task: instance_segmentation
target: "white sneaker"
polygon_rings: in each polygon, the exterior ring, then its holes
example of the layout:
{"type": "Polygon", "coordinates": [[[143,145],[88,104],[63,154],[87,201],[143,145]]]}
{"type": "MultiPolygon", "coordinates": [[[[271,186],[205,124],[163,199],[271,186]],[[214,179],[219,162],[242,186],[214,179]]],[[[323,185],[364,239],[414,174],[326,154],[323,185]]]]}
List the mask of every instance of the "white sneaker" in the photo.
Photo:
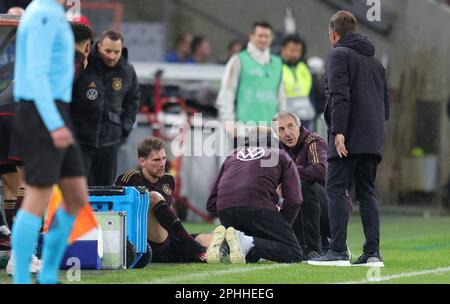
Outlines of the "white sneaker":
{"type": "Polygon", "coordinates": [[[230,262],[234,264],[246,264],[246,256],[253,246],[253,243],[251,242],[252,238],[248,237],[242,232],[237,230],[230,226],[226,231],[226,240],[230,250],[230,262]]]}
{"type": "Polygon", "coordinates": [[[222,256],[227,252],[224,252],[225,238],[225,236],[226,230],[224,226],[220,225],[221,226],[216,227],[213,232],[211,241],[206,252],[206,257],[207,263],[211,263],[216,264],[221,262],[222,260],[222,256]]]}
{"type": "MultiPolygon", "coordinates": [[[[36,274],[40,272],[42,265],[41,260],[39,260],[33,253],[32,258],[32,260],[30,266],[30,271],[32,274],[36,274]]],[[[6,269],[6,273],[11,276],[15,275],[14,274],[15,261],[14,260],[13,255],[11,252],[11,256],[8,262],[6,269]]]]}

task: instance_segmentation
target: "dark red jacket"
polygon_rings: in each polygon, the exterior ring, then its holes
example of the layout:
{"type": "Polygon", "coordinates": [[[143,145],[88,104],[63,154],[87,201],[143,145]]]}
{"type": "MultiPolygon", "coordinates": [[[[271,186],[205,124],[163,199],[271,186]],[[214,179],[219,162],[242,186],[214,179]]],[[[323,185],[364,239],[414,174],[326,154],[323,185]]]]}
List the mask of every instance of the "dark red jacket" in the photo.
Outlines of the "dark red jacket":
{"type": "Polygon", "coordinates": [[[242,147],[235,150],[224,162],[208,199],[207,204],[207,210],[213,214],[216,214],[222,210],[233,207],[253,207],[272,210],[278,212],[277,205],[279,197],[276,191],[277,186],[282,184],[282,191],[284,199],[283,207],[280,212],[291,225],[296,217],[303,199],[300,181],[296,168],[292,160],[286,152],[277,148],[257,147],[242,147]],[[269,159],[273,159],[272,166],[265,166],[269,159]],[[252,151],[248,149],[260,149],[252,151]],[[254,157],[251,157],[252,152],[254,157]]]}
{"type": "Polygon", "coordinates": [[[316,182],[324,186],[325,184],[328,161],[327,163],[327,143],[321,136],[316,133],[311,132],[302,126],[300,128],[300,134],[296,147],[290,148],[280,142],[280,147],[288,153],[293,160],[296,166],[301,180],[316,182]]]}

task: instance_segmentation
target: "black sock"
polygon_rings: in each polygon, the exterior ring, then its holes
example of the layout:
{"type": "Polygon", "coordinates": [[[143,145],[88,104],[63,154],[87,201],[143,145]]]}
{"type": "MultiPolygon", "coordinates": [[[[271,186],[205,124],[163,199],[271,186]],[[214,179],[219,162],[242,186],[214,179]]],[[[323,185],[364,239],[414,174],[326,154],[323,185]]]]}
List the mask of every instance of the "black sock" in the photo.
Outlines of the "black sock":
{"type": "Polygon", "coordinates": [[[153,212],[160,225],[167,230],[170,235],[173,235],[181,240],[193,240],[190,234],[186,231],[182,225],[180,220],[165,201],[161,200],[153,209],[153,212]]]}
{"type": "Polygon", "coordinates": [[[12,229],[13,221],[16,214],[16,200],[4,200],[4,208],[7,225],[8,225],[10,230],[12,229]]]}
{"type": "Polygon", "coordinates": [[[18,211],[20,209],[25,196],[25,188],[21,187],[20,186],[16,200],[15,214],[14,213],[14,217],[15,215],[18,211]]]}

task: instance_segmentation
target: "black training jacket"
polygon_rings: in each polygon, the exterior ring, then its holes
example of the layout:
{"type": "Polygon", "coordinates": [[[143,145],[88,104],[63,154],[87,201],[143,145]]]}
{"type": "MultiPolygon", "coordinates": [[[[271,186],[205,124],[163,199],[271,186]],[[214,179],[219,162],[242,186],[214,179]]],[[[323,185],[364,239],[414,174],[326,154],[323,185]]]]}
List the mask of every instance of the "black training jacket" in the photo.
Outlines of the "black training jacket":
{"type": "Polygon", "coordinates": [[[140,88],[134,68],[127,60],[127,48],[123,49],[122,56],[117,65],[111,68],[104,64],[97,50],[97,45],[95,45],[88,58],[88,64],[85,70],[81,73],[74,83],[71,107],[71,114],[77,139],[80,144],[96,148],[119,143],[121,139],[128,136],[134,124],[140,98],[140,88]]]}
{"type": "Polygon", "coordinates": [[[331,50],[327,57],[325,66],[326,72],[326,91],[327,101],[324,114],[328,129],[328,159],[338,157],[334,142],[335,134],[344,134],[346,147],[349,154],[373,154],[382,157],[384,134],[384,122],[389,118],[388,92],[386,83],[385,70],[378,60],[374,57],[375,47],[367,38],[359,34],[349,34],[343,36],[338,42],[336,47],[331,50]]]}

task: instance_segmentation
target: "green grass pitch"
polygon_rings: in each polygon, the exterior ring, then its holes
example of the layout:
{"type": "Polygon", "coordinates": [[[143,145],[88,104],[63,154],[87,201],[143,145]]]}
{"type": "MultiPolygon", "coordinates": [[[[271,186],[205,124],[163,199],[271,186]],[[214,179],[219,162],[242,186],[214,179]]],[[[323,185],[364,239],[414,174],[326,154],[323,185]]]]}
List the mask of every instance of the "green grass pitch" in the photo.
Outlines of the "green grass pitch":
{"type": "MultiPolygon", "coordinates": [[[[66,272],[61,271],[61,282],[79,284],[105,284],[109,283],[146,284],[171,283],[196,284],[220,283],[250,284],[269,283],[273,284],[334,283],[450,283],[450,217],[427,218],[415,217],[382,216],[381,246],[385,267],[380,269],[372,269],[364,267],[326,267],[312,266],[305,264],[280,264],[268,262],[261,262],[257,264],[238,265],[228,264],[149,264],[145,269],[125,270],[82,271],[80,281],[71,282],[67,280],[66,272]]],[[[363,237],[362,226],[358,216],[353,216],[350,220],[348,235],[349,244],[354,260],[361,252],[363,237]]],[[[189,223],[185,225],[191,233],[211,232],[215,225],[189,223]]],[[[0,283],[11,283],[11,278],[7,276],[3,268],[0,272],[0,283]]]]}

